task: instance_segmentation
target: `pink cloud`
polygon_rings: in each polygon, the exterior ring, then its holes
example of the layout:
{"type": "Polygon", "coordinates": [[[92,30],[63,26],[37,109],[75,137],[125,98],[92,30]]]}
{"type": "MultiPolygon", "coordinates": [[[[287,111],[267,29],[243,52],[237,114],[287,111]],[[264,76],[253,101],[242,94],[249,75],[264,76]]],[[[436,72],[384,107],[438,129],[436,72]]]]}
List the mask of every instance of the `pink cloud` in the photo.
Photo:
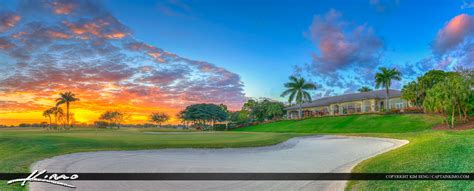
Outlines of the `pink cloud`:
{"type": "Polygon", "coordinates": [[[1,38],[0,36],[0,50],[5,49],[10,49],[14,47],[14,45],[6,39],[5,38],[1,38]]]}
{"type": "Polygon", "coordinates": [[[466,14],[461,14],[451,19],[441,30],[439,30],[435,39],[432,46],[434,53],[438,54],[442,54],[457,47],[459,45],[464,42],[467,37],[474,35],[474,17],[466,14]]]}
{"type": "Polygon", "coordinates": [[[352,30],[348,24],[341,19],[341,14],[335,10],[331,10],[323,16],[316,16],[310,28],[310,35],[320,54],[314,54],[312,68],[319,73],[329,73],[348,68],[352,66],[363,67],[367,67],[371,68],[378,63],[379,58],[384,45],[382,41],[375,35],[373,29],[365,24],[356,26],[352,30]]]}
{"type": "Polygon", "coordinates": [[[0,32],[4,32],[12,28],[21,20],[21,16],[17,15],[13,13],[0,13],[0,32]]]}
{"type": "Polygon", "coordinates": [[[471,67],[474,60],[473,56],[474,44],[474,16],[466,14],[461,14],[454,17],[445,24],[438,32],[435,38],[432,43],[432,52],[435,57],[436,61],[435,68],[440,69],[454,69],[459,66],[464,67],[471,67]]]}
{"type": "Polygon", "coordinates": [[[63,32],[50,30],[46,32],[48,36],[52,38],[63,39],[67,39],[71,38],[71,35],[67,34],[63,32]]]}
{"type": "Polygon", "coordinates": [[[436,64],[435,68],[440,70],[444,70],[448,68],[452,63],[453,62],[453,58],[448,56],[449,57],[444,58],[436,64]]]}

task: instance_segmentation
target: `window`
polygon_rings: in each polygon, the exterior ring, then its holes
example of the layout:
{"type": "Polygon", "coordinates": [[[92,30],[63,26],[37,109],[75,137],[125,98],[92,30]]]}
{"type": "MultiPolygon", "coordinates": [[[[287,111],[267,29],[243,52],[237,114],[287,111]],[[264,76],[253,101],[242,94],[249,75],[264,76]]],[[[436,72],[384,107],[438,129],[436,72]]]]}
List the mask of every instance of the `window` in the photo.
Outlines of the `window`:
{"type": "Polygon", "coordinates": [[[404,106],[403,102],[399,102],[401,103],[396,103],[396,107],[397,109],[401,109],[405,107],[404,106]]]}

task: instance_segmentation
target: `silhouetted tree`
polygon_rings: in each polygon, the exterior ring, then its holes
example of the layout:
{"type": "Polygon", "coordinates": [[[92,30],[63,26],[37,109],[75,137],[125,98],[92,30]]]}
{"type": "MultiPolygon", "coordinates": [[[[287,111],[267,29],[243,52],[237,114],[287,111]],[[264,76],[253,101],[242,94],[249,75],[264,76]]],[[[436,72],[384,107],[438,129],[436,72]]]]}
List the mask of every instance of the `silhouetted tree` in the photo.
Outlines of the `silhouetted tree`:
{"type": "Polygon", "coordinates": [[[79,98],[76,98],[75,94],[74,94],[71,92],[63,92],[65,93],[60,93],[60,98],[59,98],[56,100],[57,102],[56,106],[59,106],[63,104],[66,104],[66,125],[70,125],[69,120],[69,113],[70,103],[72,102],[79,101],[79,98]]]}
{"type": "Polygon", "coordinates": [[[168,119],[169,121],[169,115],[165,114],[167,113],[159,112],[155,112],[157,113],[152,113],[149,117],[150,121],[153,122],[157,123],[159,127],[160,125],[161,127],[161,123],[166,122],[168,119]]]}

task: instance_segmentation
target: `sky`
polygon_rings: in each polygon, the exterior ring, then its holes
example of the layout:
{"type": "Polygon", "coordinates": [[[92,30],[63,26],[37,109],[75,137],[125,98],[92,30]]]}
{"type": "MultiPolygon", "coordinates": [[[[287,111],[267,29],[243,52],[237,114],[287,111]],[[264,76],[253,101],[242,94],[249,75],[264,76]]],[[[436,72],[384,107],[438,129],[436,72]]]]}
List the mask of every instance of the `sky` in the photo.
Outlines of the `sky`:
{"type": "Polygon", "coordinates": [[[453,70],[457,67],[472,67],[474,58],[474,1],[462,0],[409,1],[405,0],[303,1],[238,0],[232,1],[205,0],[195,1],[176,0],[146,1],[105,0],[101,1],[43,0],[20,1],[0,0],[0,124],[13,124],[45,121],[42,111],[53,106],[60,92],[73,91],[81,100],[71,105],[75,121],[91,123],[96,120],[101,113],[107,110],[119,110],[131,114],[130,123],[144,123],[151,112],[165,112],[173,116],[171,123],[177,122],[174,115],[188,105],[196,103],[224,103],[232,110],[238,110],[246,99],[263,97],[285,101],[280,95],[290,75],[299,75],[317,84],[318,88],[313,94],[313,98],[356,92],[361,86],[374,87],[373,76],[379,67],[398,68],[402,73],[403,81],[393,83],[392,89],[399,89],[405,84],[431,69],[453,70]]]}

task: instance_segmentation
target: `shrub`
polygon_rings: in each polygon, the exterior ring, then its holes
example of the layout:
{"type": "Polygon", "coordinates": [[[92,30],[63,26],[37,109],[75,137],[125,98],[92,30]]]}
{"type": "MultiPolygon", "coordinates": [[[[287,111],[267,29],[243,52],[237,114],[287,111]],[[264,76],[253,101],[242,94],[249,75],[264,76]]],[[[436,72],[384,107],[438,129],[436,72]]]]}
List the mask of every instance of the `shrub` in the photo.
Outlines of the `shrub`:
{"type": "Polygon", "coordinates": [[[191,127],[196,129],[197,130],[201,130],[205,131],[212,130],[211,126],[206,124],[198,123],[191,125],[191,127]]]}
{"type": "Polygon", "coordinates": [[[402,112],[407,113],[424,113],[423,109],[418,107],[408,107],[402,110],[404,111],[402,112]]]}
{"type": "Polygon", "coordinates": [[[226,124],[215,124],[214,126],[214,130],[217,131],[225,131],[226,129],[226,124]]]}
{"type": "Polygon", "coordinates": [[[393,109],[390,109],[390,113],[400,113],[400,109],[395,108],[391,108],[393,109]]]}
{"type": "Polygon", "coordinates": [[[96,121],[94,122],[94,126],[96,126],[98,128],[107,128],[109,125],[109,123],[105,121],[96,121]]]}

